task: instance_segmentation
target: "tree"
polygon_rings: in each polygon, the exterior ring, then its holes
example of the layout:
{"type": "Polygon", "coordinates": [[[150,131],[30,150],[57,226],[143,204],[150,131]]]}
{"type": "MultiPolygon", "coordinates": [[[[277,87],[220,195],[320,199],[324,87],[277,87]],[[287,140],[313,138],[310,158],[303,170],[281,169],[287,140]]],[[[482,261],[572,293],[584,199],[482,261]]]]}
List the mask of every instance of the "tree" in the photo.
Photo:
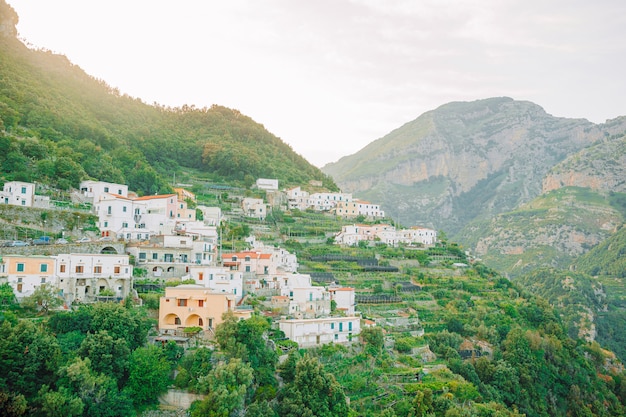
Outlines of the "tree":
{"type": "Polygon", "coordinates": [[[378,327],[366,327],[361,330],[360,336],[362,340],[365,345],[365,349],[368,354],[373,356],[377,356],[381,352],[384,345],[384,336],[382,328],[378,327]]]}
{"type": "Polygon", "coordinates": [[[48,417],[66,417],[81,416],[84,408],[84,404],[82,400],[68,392],[67,390],[62,388],[58,391],[50,391],[48,386],[43,386],[39,394],[40,396],[41,408],[44,414],[48,417]]]}
{"type": "Polygon", "coordinates": [[[59,373],[60,378],[58,384],[64,389],[80,398],[85,405],[84,414],[90,417],[107,417],[130,416],[135,415],[131,400],[126,393],[119,391],[117,383],[112,377],[93,371],[92,367],[92,363],[89,358],[76,358],[65,367],[60,368],[59,373]]]}
{"type": "Polygon", "coordinates": [[[39,308],[42,313],[47,315],[51,309],[61,306],[63,303],[63,299],[59,297],[55,289],[51,286],[47,284],[42,284],[34,290],[33,294],[23,299],[22,305],[27,308],[35,309],[39,308]]]}
{"type": "Polygon", "coordinates": [[[129,368],[129,376],[126,388],[128,394],[133,400],[134,404],[139,405],[148,404],[154,402],[160,394],[166,391],[169,384],[169,380],[170,366],[161,348],[154,345],[138,348],[131,354],[129,368]]]}
{"type": "Polygon", "coordinates": [[[109,335],[116,339],[124,339],[127,343],[131,351],[144,344],[146,339],[148,330],[150,326],[149,321],[145,315],[139,310],[126,308],[120,304],[112,303],[96,303],[89,309],[91,313],[91,318],[89,330],[95,333],[104,330],[108,331],[109,335]]]}
{"type": "Polygon", "coordinates": [[[8,417],[18,417],[26,414],[27,407],[27,402],[23,394],[11,393],[3,391],[0,391],[0,410],[3,410],[1,415],[8,417]]]}
{"type": "Polygon", "coordinates": [[[332,374],[325,372],[322,366],[316,358],[306,355],[297,362],[294,380],[283,387],[278,395],[278,414],[283,417],[298,417],[302,416],[311,417],[327,417],[348,416],[349,410],[343,390],[332,374]]]}
{"type": "Polygon", "coordinates": [[[130,350],[125,340],[113,338],[105,329],[96,333],[91,333],[86,336],[77,352],[80,357],[91,359],[91,368],[96,372],[102,373],[113,378],[117,381],[123,381],[129,364],[130,350]]]}
{"type": "Polygon", "coordinates": [[[205,377],[200,378],[199,384],[202,390],[208,393],[207,397],[192,410],[191,417],[198,417],[208,415],[218,417],[227,417],[237,410],[243,410],[251,387],[254,379],[251,367],[240,359],[236,358],[231,358],[229,362],[220,364],[205,377]]]}
{"type": "Polygon", "coordinates": [[[0,306],[6,307],[10,307],[16,305],[17,303],[16,297],[15,297],[13,289],[10,284],[6,283],[2,283],[4,284],[0,284],[0,306]]]}
{"type": "Polygon", "coordinates": [[[246,409],[245,413],[245,417],[278,417],[275,411],[267,401],[258,401],[253,403],[246,409]]]}
{"type": "Polygon", "coordinates": [[[239,358],[250,364],[255,373],[255,379],[259,385],[274,385],[276,381],[274,376],[275,368],[278,358],[277,353],[269,345],[264,337],[264,335],[270,326],[268,320],[261,316],[254,316],[246,320],[239,320],[231,314],[227,314],[224,321],[220,324],[216,330],[216,340],[221,349],[229,357],[234,357],[239,358]]]}
{"type": "Polygon", "coordinates": [[[0,386],[4,391],[21,393],[29,400],[34,397],[43,384],[51,385],[54,380],[54,373],[57,369],[61,353],[58,343],[55,338],[31,321],[27,320],[20,320],[14,327],[10,322],[5,320],[0,326],[0,380],[0,386]]]}

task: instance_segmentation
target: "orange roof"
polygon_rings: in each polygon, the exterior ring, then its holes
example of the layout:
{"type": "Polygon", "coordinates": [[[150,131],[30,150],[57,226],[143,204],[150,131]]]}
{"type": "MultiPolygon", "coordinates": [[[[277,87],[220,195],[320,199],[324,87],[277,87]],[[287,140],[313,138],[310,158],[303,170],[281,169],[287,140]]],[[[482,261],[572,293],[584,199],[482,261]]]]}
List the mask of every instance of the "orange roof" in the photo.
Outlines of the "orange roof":
{"type": "Polygon", "coordinates": [[[117,194],[113,193],[107,193],[114,197],[120,199],[131,200],[130,198],[117,194]]]}
{"type": "Polygon", "coordinates": [[[175,194],[167,194],[165,195],[151,195],[139,197],[135,198],[135,200],[145,200],[160,199],[172,197],[177,195],[175,194]]]}
{"type": "Polygon", "coordinates": [[[344,287],[340,288],[335,288],[329,289],[330,292],[339,291],[354,291],[354,288],[350,287],[344,287]]]}

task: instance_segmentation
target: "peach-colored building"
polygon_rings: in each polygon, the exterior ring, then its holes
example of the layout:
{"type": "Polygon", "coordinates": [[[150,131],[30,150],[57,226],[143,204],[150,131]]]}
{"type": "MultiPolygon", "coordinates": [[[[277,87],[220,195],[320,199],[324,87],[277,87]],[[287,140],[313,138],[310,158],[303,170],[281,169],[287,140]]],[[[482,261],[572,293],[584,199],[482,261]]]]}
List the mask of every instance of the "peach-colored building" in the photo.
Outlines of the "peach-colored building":
{"type": "Polygon", "coordinates": [[[169,287],[165,289],[165,296],[160,298],[159,315],[159,330],[171,330],[197,326],[205,330],[214,330],[223,320],[223,314],[230,311],[240,318],[249,318],[251,311],[235,311],[235,295],[227,293],[216,293],[203,286],[197,285],[182,285],[175,287],[169,287]]]}
{"type": "Polygon", "coordinates": [[[31,256],[9,255],[3,255],[0,261],[0,276],[5,276],[7,281],[12,288],[18,300],[31,295],[36,288],[44,284],[52,285],[56,285],[55,269],[55,262],[53,258],[46,256],[31,256]]]}

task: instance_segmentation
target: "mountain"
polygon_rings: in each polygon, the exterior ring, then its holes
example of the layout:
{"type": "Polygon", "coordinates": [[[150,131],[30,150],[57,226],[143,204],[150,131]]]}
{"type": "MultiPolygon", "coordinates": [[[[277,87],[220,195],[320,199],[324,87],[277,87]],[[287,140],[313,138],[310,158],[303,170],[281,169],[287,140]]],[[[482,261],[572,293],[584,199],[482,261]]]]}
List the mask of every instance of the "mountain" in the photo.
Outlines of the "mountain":
{"type": "Polygon", "coordinates": [[[626,217],[626,135],[607,135],[591,146],[571,155],[551,169],[542,180],[542,193],[534,199],[512,211],[498,215],[491,219],[471,222],[456,236],[477,253],[488,265],[507,273],[513,277],[539,266],[566,268],[572,261],[610,236],[621,227],[626,217]]]}
{"type": "Polygon", "coordinates": [[[541,194],[543,180],[553,167],[571,155],[603,139],[626,131],[626,119],[619,119],[599,126],[583,119],[554,118],[536,104],[505,98],[491,98],[472,102],[456,102],[447,104],[428,112],[370,144],[358,152],[323,167],[322,171],[332,176],[343,190],[380,203],[390,215],[404,224],[425,224],[454,235],[473,220],[490,218],[495,215],[513,210],[541,194]]]}
{"type": "Polygon", "coordinates": [[[130,188],[144,194],[166,191],[173,176],[183,180],[191,175],[218,181],[251,183],[258,177],[277,178],[283,186],[305,183],[313,179],[322,181],[328,189],[337,189],[332,180],[258,123],[236,110],[215,105],[209,108],[198,108],[186,105],[179,108],[169,108],[157,105],[147,105],[140,100],[122,94],[105,83],[90,76],[63,56],[43,50],[31,50],[17,39],[15,26],[18,20],[17,14],[4,0],[0,0],[0,176],[5,180],[21,180],[48,183],[63,189],[77,186],[80,180],[88,178],[128,184],[130,188]]]}
{"type": "Polygon", "coordinates": [[[582,337],[590,341],[594,340],[614,352],[622,362],[626,362],[626,335],[623,330],[626,317],[626,228],[622,227],[614,234],[572,262],[570,270],[560,270],[552,268],[541,268],[520,276],[515,280],[517,284],[534,294],[546,299],[555,307],[561,316],[570,336],[574,338],[582,337]]]}

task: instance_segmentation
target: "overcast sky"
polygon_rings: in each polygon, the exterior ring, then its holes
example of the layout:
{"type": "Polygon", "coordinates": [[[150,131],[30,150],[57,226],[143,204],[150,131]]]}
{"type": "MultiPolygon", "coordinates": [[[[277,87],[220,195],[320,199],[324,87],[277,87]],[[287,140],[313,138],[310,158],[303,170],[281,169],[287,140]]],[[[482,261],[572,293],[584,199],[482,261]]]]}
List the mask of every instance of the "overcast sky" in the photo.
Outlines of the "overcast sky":
{"type": "Polygon", "coordinates": [[[352,153],[423,113],[451,101],[468,101],[502,95],[537,103],[554,116],[585,118],[597,124],[626,113],[626,0],[482,0],[178,0],[6,0],[19,13],[18,36],[33,46],[63,54],[91,75],[144,102],[173,106],[193,104],[199,107],[217,104],[237,109],[263,125],[318,167],[352,153]]]}

